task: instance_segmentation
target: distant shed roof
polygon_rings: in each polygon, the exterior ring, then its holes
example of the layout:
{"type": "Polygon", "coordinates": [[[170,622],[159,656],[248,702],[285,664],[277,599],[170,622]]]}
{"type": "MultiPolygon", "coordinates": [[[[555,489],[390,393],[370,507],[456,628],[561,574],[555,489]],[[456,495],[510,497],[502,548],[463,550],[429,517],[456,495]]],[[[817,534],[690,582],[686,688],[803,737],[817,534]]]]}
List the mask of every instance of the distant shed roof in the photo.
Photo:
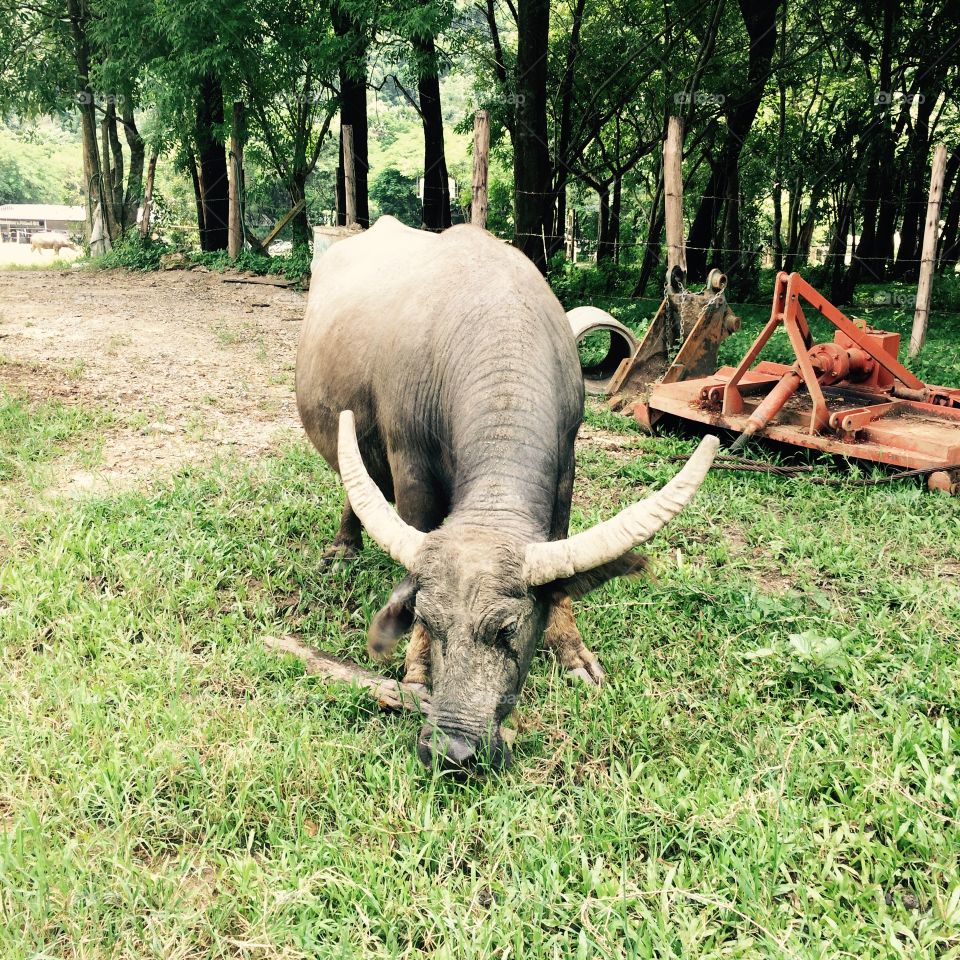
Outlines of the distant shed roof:
{"type": "Polygon", "coordinates": [[[85,220],[85,209],[81,206],[75,206],[52,204],[6,204],[0,206],[0,220],[51,220],[71,222],[81,222],[85,220]]]}

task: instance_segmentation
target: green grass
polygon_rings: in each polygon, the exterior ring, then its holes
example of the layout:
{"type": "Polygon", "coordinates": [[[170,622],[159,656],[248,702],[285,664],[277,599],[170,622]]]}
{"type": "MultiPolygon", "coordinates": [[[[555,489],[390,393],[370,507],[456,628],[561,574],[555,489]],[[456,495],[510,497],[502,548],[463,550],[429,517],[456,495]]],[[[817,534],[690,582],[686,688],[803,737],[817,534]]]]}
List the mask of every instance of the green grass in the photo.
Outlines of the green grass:
{"type": "MultiPolygon", "coordinates": [[[[577,605],[579,624],[612,680],[599,696],[568,685],[550,657],[539,655],[519,706],[515,766],[507,776],[459,785],[421,770],[413,752],[417,720],[383,713],[356,692],[327,687],[261,648],[261,636],[289,631],[334,652],[362,658],[365,627],[401,572],[375,548],[352,565],[322,573],[319,556],[336,528],[341,500],[334,476],[303,443],[248,468],[236,463],[187,470],[149,489],[0,516],[0,957],[31,957],[771,957],[943,958],[960,956],[960,819],[956,770],[960,762],[960,502],[928,494],[915,482],[840,491],[797,479],[715,472],[694,504],[652,544],[657,579],[612,584],[577,605]]],[[[613,445],[581,450],[575,526],[605,517],[673,473],[665,458],[693,448],[687,438],[642,436],[625,420],[594,407],[590,426],[616,432],[613,445]]],[[[36,418],[8,398],[0,424],[2,448],[19,463],[49,462],[85,436],[88,420],[53,407],[36,418]]]]}
{"type": "Polygon", "coordinates": [[[25,482],[32,484],[42,476],[42,468],[60,456],[79,441],[93,441],[83,453],[88,463],[95,460],[99,446],[96,432],[112,420],[110,416],[84,407],[51,400],[36,404],[27,404],[23,399],[0,388],[0,485],[25,482]]]}

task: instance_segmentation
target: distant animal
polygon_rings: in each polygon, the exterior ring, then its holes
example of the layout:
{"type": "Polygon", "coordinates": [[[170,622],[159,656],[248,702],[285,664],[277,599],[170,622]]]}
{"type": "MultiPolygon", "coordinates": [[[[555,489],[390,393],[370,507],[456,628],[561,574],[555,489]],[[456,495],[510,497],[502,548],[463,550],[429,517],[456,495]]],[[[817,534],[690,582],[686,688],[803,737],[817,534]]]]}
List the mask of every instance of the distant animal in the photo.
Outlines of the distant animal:
{"type": "Polygon", "coordinates": [[[542,636],[569,672],[599,685],[604,671],[577,631],[570,603],[612,578],[642,572],[646,560],[632,549],[652,536],[690,501],[709,469],[719,442],[709,436],[675,479],[646,500],[575,536],[567,537],[574,477],[574,443],[583,413],[584,393],[577,350],[565,312],[536,268],[524,255],[473,225],[460,225],[439,234],[413,230],[386,216],[366,232],[337,243],[315,261],[296,367],[296,394],[301,419],[311,441],[342,478],[347,496],[340,526],[325,559],[353,557],[362,545],[361,527],[408,572],[369,626],[368,651],[376,658],[389,657],[401,635],[413,626],[406,662],[406,681],[425,686],[432,674],[432,712],[417,741],[420,760],[457,773],[505,766],[511,758],[498,730],[514,706],[542,636]]]}
{"type": "Polygon", "coordinates": [[[59,256],[60,252],[63,248],[78,249],[67,234],[59,232],[49,231],[34,233],[31,237],[31,251],[38,252],[45,250],[53,250],[56,257],[59,256]]]}

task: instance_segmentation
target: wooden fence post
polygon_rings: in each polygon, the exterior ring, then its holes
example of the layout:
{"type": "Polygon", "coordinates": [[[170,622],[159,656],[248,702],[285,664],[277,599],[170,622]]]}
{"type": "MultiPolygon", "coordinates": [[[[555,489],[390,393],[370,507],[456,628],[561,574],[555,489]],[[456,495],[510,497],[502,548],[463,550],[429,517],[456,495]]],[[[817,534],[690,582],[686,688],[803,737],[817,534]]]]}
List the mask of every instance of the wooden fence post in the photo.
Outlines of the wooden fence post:
{"type": "Polygon", "coordinates": [[[474,125],[473,166],[471,215],[471,222],[482,228],[486,228],[488,209],[488,168],[489,146],[489,113],[485,110],[480,110],[475,114],[474,125]]]}
{"type": "Polygon", "coordinates": [[[567,211],[565,230],[565,251],[567,259],[576,262],[576,209],[571,206],[567,211]]]}
{"type": "Polygon", "coordinates": [[[242,218],[243,160],[245,121],[245,107],[243,101],[234,101],[233,106],[229,158],[230,164],[228,172],[228,255],[231,260],[236,260],[244,249],[244,238],[242,218]]]}
{"type": "Polygon", "coordinates": [[[935,266],[941,204],[946,163],[946,146],[941,143],[936,146],[933,160],[917,292],[917,299],[910,343],[909,355],[914,358],[919,354],[925,342],[928,326],[929,308],[932,293],[932,283],[935,266]]]}
{"type": "Polygon", "coordinates": [[[356,223],[356,189],[354,164],[353,131],[351,125],[344,125],[342,129],[345,206],[345,224],[349,226],[356,223]]]}
{"type": "Polygon", "coordinates": [[[664,207],[667,242],[667,285],[671,285],[671,275],[675,266],[679,266],[683,273],[682,283],[686,280],[687,265],[685,251],[683,211],[682,158],[683,134],[683,119],[671,115],[668,122],[668,130],[663,152],[664,182],[664,207]]]}

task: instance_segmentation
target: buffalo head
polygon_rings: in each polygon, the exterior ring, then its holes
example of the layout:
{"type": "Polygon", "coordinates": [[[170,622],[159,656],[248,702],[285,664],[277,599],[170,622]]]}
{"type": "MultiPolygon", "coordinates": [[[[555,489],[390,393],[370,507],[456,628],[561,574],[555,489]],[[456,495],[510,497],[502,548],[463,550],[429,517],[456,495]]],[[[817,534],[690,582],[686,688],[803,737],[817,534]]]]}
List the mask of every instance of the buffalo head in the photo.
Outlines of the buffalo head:
{"type": "Polygon", "coordinates": [[[404,522],[368,474],[359,451],[352,411],[343,411],[340,418],[338,453],[340,473],[352,508],[372,538],[410,573],[391,599],[390,608],[407,610],[429,635],[433,686],[430,722],[421,731],[417,750],[423,762],[461,771],[482,762],[497,769],[509,763],[509,752],[499,733],[500,722],[512,711],[543,633],[550,607],[564,597],[578,598],[613,577],[640,571],[644,559],[632,550],[652,537],[692,499],[709,469],[720,442],[707,436],[681,471],[659,491],[608,520],[562,541],[527,543],[496,524],[462,520],[453,514],[443,526],[427,534],[404,522]]]}

